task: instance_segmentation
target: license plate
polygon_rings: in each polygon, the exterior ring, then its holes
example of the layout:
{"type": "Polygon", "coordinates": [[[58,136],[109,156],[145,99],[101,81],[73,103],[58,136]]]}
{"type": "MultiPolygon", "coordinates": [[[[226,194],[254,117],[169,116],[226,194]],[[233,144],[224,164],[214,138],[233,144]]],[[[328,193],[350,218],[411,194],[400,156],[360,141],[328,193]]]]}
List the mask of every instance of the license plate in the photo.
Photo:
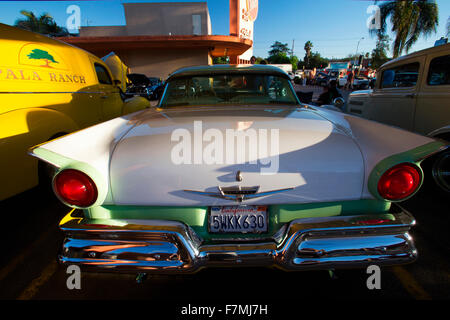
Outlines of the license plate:
{"type": "Polygon", "coordinates": [[[218,206],[216,207],[211,207],[209,215],[209,231],[212,233],[260,233],[267,232],[268,228],[267,217],[267,206],[218,206]]]}

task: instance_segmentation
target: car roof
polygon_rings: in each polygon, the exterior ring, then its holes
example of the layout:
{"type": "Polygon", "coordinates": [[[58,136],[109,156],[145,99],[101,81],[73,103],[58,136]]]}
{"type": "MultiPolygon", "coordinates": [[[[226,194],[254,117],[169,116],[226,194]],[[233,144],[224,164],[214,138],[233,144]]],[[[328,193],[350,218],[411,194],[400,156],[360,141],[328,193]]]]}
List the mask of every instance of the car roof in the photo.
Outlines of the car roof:
{"type": "Polygon", "coordinates": [[[215,65],[207,65],[187,67],[179,69],[170,74],[167,80],[170,80],[174,78],[203,75],[226,74],[252,73],[257,74],[266,74],[275,75],[287,78],[289,78],[288,74],[283,70],[277,67],[268,65],[251,65],[247,64],[243,65],[232,65],[219,64],[215,65]]]}
{"type": "Polygon", "coordinates": [[[450,54],[450,43],[447,44],[441,45],[440,45],[428,48],[421,50],[405,55],[402,56],[387,62],[381,66],[383,67],[383,68],[392,64],[395,64],[404,60],[417,56],[429,54],[440,51],[447,52],[450,54]]]}

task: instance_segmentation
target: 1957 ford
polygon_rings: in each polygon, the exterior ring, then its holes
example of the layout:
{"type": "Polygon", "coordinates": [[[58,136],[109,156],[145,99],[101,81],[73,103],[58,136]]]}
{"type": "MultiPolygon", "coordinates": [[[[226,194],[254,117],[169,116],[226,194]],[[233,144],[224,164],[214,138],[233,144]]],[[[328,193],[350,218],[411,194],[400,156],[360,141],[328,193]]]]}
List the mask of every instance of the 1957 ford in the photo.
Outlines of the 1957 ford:
{"type": "Polygon", "coordinates": [[[417,253],[408,231],[414,224],[414,218],[394,204],[414,196],[424,181],[421,161],[447,148],[443,142],[357,117],[302,104],[298,100],[285,71],[269,66],[237,66],[216,65],[180,69],[169,77],[158,108],[141,111],[105,122],[35,147],[29,153],[54,166],[53,188],[60,200],[74,208],[59,224],[66,237],[59,258],[63,264],[75,264],[98,271],[192,273],[209,266],[257,266],[278,267],[284,270],[328,269],[409,263],[416,259],[417,253]]]}

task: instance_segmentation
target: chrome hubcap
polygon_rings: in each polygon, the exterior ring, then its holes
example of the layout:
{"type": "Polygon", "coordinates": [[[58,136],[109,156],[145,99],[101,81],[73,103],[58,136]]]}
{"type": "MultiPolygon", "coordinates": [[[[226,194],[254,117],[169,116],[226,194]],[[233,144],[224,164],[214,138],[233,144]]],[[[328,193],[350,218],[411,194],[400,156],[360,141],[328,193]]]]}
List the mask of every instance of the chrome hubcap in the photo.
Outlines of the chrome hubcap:
{"type": "Polygon", "coordinates": [[[434,179],[439,186],[440,187],[447,192],[450,192],[450,152],[448,152],[438,157],[435,162],[432,169],[432,174],[434,179]]]}

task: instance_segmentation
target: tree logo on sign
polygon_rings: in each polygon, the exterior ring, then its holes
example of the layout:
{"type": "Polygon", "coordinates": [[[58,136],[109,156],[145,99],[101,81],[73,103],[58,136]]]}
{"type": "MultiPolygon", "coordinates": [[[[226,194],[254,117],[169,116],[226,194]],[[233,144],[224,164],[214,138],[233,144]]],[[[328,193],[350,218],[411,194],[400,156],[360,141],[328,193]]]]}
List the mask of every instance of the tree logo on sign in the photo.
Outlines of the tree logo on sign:
{"type": "Polygon", "coordinates": [[[30,54],[26,55],[29,59],[33,59],[40,60],[40,59],[44,60],[46,64],[40,66],[43,67],[51,68],[53,67],[48,64],[51,63],[60,63],[56,61],[52,55],[51,55],[46,51],[39,49],[33,49],[30,54]]]}

